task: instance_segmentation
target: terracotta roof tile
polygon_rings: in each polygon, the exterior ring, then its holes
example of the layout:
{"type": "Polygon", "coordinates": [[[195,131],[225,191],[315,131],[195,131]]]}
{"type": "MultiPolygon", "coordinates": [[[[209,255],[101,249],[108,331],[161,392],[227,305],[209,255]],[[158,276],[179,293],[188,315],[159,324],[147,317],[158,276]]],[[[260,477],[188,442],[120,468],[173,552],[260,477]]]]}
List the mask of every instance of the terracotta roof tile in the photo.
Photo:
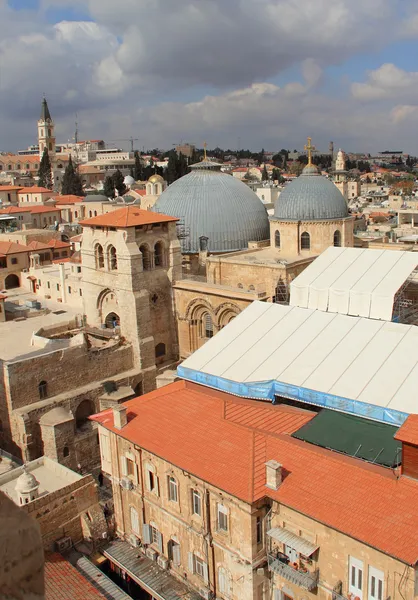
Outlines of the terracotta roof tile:
{"type": "Polygon", "coordinates": [[[28,207],[9,206],[4,208],[0,209],[0,214],[11,214],[28,212],[30,213],[32,209],[28,207]]]}
{"type": "Polygon", "coordinates": [[[18,244],[14,242],[4,241],[0,241],[0,254],[1,254],[5,255],[18,253],[27,252],[31,250],[27,246],[22,244],[18,244]]]}
{"type": "Polygon", "coordinates": [[[395,435],[395,439],[408,444],[418,445],[418,414],[411,414],[400,428],[395,435]]]}
{"type": "Polygon", "coordinates": [[[38,214],[56,212],[61,212],[61,209],[57,207],[51,206],[52,207],[44,206],[37,206],[30,208],[31,213],[34,214],[38,214]]]}
{"type": "Polygon", "coordinates": [[[147,224],[179,221],[177,218],[150,211],[140,209],[134,206],[129,206],[129,207],[119,209],[85,220],[79,222],[82,226],[88,226],[120,227],[120,228],[137,226],[147,224]]]}
{"type": "Polygon", "coordinates": [[[128,409],[128,424],[121,430],[113,429],[113,411],[108,410],[91,418],[108,429],[232,495],[250,503],[268,496],[310,517],[399,559],[413,565],[418,561],[418,512],[416,508],[418,481],[403,477],[398,478],[390,469],[374,465],[299,441],[288,435],[313,416],[309,412],[281,405],[273,406],[259,401],[238,399],[225,393],[184,381],[180,381],[125,403],[128,409]],[[276,492],[265,487],[265,462],[274,459],[283,465],[285,480],[276,492]]]}
{"type": "Polygon", "coordinates": [[[56,204],[62,205],[63,203],[64,205],[71,204],[76,204],[81,203],[84,199],[85,198],[81,196],[71,195],[59,195],[61,196],[56,196],[55,201],[56,199],[56,204]]]}
{"type": "Polygon", "coordinates": [[[66,242],[59,240],[53,239],[48,242],[48,247],[56,249],[69,249],[71,246],[70,242],[66,242]]]}
{"type": "Polygon", "coordinates": [[[20,186],[1,186],[0,184],[0,192],[17,191],[22,189],[22,187],[20,186]]]}
{"type": "Polygon", "coordinates": [[[50,196],[56,196],[57,194],[51,190],[48,189],[43,187],[34,186],[32,187],[24,187],[20,190],[19,194],[23,193],[27,194],[34,193],[48,193],[52,195],[50,196]]]}
{"type": "Polygon", "coordinates": [[[45,600],[104,600],[105,598],[76,568],[61,555],[57,553],[45,554],[45,600]]]}

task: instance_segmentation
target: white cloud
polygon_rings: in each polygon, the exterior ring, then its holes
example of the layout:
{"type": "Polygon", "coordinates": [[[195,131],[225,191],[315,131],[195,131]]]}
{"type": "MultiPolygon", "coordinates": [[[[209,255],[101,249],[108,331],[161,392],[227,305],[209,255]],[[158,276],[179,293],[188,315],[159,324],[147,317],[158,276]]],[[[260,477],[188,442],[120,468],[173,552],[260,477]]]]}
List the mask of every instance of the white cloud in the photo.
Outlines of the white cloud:
{"type": "Polygon", "coordinates": [[[372,101],[384,99],[403,98],[404,100],[408,97],[416,96],[418,92],[418,72],[408,72],[391,63],[387,63],[373,71],[369,71],[366,83],[353,83],[351,89],[353,96],[357,99],[365,101],[372,101]]]}

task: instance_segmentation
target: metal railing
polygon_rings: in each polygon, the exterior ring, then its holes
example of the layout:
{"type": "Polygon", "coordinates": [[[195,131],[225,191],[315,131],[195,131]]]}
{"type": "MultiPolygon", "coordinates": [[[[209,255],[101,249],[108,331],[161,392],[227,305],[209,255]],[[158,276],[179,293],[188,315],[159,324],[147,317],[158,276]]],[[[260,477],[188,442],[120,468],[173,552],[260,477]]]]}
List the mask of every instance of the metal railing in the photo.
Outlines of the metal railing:
{"type": "Polygon", "coordinates": [[[269,554],[268,563],[269,570],[273,571],[287,580],[309,591],[312,591],[316,589],[318,584],[319,572],[318,570],[313,573],[309,573],[296,569],[292,566],[281,561],[269,554]]]}

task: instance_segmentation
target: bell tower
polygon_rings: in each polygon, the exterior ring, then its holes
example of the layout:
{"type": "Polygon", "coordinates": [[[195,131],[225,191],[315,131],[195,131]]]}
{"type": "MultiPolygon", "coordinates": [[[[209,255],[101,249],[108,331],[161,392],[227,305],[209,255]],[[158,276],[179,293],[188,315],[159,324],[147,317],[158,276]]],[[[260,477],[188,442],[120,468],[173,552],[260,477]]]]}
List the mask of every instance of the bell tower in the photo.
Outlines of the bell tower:
{"type": "Polygon", "coordinates": [[[55,163],[56,153],[55,125],[51,117],[46,98],[44,96],[42,103],[40,119],[38,121],[38,132],[39,154],[40,158],[42,158],[43,151],[47,147],[51,164],[55,163]]]}

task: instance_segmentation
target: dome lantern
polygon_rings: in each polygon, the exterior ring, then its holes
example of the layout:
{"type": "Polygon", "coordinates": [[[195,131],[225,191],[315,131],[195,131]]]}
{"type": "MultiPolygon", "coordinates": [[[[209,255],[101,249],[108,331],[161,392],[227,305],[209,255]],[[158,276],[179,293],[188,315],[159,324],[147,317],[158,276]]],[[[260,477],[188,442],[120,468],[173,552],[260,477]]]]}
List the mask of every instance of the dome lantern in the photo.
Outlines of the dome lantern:
{"type": "Polygon", "coordinates": [[[38,497],[39,487],[39,483],[33,474],[27,471],[26,465],[24,465],[22,473],[17,480],[16,484],[15,489],[18,499],[20,505],[26,504],[34,500],[38,497]]]}

